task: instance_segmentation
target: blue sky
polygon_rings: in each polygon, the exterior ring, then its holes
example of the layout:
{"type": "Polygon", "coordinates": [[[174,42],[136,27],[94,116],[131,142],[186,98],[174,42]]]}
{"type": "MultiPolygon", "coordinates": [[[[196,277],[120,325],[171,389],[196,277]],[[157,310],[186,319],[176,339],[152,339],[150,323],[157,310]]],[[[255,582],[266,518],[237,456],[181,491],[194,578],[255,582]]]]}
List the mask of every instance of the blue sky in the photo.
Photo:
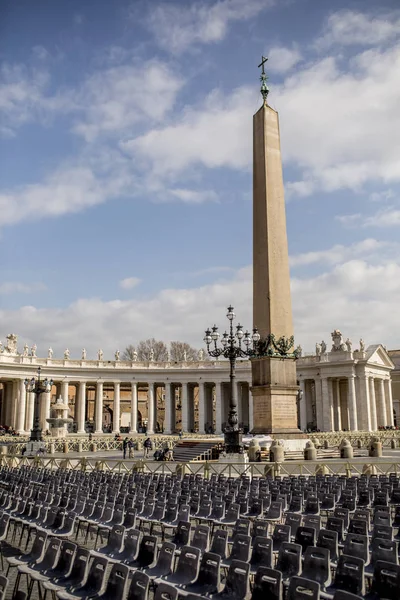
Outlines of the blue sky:
{"type": "Polygon", "coordinates": [[[150,335],[167,341],[182,339],[200,347],[204,328],[215,321],[224,326],[226,305],[232,301],[243,324],[251,327],[252,196],[252,116],[260,104],[258,63],[262,54],[267,55],[271,105],[279,111],[283,159],[296,341],[309,351],[336,327],[352,338],[399,348],[400,245],[399,241],[400,107],[400,10],[397,2],[293,0],[148,1],[106,0],[60,1],[3,0],[0,16],[0,339],[13,330],[22,343],[37,344],[39,355],[45,355],[50,344],[60,356],[67,346],[77,356],[84,345],[92,357],[100,346],[109,354],[150,335]]]}

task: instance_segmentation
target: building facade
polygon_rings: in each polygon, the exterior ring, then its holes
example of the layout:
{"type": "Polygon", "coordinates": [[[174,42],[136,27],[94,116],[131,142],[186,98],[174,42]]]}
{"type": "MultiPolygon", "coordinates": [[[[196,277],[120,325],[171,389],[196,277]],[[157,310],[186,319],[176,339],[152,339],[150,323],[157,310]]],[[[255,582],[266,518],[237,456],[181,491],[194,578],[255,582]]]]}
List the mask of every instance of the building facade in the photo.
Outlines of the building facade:
{"type": "MultiPolygon", "coordinates": [[[[229,362],[224,360],[207,360],[201,354],[198,361],[168,362],[145,362],[113,360],[105,360],[101,353],[97,360],[72,359],[67,352],[63,359],[55,358],[50,350],[47,358],[36,357],[36,347],[18,352],[16,336],[8,335],[5,347],[0,346],[0,424],[12,428],[21,434],[29,432],[33,424],[34,394],[26,391],[24,380],[37,376],[37,369],[41,366],[42,376],[54,381],[51,391],[42,394],[40,422],[43,431],[49,428],[46,420],[50,415],[51,404],[60,396],[67,402],[73,422],[68,428],[71,433],[163,432],[168,433],[186,432],[221,433],[227,420],[229,408],[229,362]]],[[[384,347],[378,344],[354,351],[342,345],[341,349],[329,351],[319,349],[314,356],[304,356],[297,360],[297,379],[300,390],[298,402],[298,423],[302,430],[338,431],[351,429],[371,431],[397,423],[398,407],[400,403],[400,354],[398,350],[399,367],[393,382],[396,392],[393,401],[391,375],[394,365],[384,347]]],[[[249,360],[237,361],[236,373],[239,421],[245,431],[254,429],[255,420],[251,388],[251,366],[249,360]]]]}

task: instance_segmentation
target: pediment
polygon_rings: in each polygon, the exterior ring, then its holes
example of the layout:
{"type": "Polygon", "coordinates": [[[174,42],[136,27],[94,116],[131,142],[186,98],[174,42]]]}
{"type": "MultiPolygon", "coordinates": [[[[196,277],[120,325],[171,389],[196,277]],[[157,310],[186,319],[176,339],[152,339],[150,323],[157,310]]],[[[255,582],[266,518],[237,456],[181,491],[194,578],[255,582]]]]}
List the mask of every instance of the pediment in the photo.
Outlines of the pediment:
{"type": "Polygon", "coordinates": [[[395,366],[390,358],[388,354],[383,346],[379,344],[380,345],[370,346],[368,347],[367,352],[366,360],[368,364],[372,364],[382,366],[394,370],[395,366]]]}

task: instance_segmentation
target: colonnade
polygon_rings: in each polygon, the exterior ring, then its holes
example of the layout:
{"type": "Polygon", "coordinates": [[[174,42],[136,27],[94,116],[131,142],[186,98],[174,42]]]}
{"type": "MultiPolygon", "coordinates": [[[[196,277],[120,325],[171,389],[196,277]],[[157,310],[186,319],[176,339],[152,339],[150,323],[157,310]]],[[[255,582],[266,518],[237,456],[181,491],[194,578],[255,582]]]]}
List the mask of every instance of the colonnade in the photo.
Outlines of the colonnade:
{"type": "Polygon", "coordinates": [[[317,429],[321,431],[374,431],[381,427],[394,426],[392,391],[390,377],[384,378],[368,374],[357,376],[352,374],[346,377],[331,377],[318,375],[313,378],[305,378],[300,380],[301,397],[299,409],[300,417],[300,426],[302,430],[311,429],[317,429]]]}
{"type": "MultiPolygon", "coordinates": [[[[133,434],[138,431],[139,389],[142,396],[141,402],[143,405],[143,393],[147,392],[145,403],[147,410],[147,434],[155,433],[159,427],[158,410],[159,399],[162,398],[163,414],[162,430],[166,433],[173,433],[179,430],[190,432],[208,433],[209,428],[220,434],[228,417],[229,405],[229,382],[225,380],[207,381],[158,381],[154,379],[149,381],[108,381],[104,379],[93,381],[72,381],[65,378],[61,381],[55,381],[51,391],[42,393],[40,397],[40,425],[43,430],[49,429],[46,419],[50,417],[51,401],[60,395],[65,403],[71,405],[76,433],[83,434],[87,432],[87,424],[89,420],[89,396],[93,396],[94,408],[91,426],[95,434],[103,433],[105,403],[112,402],[112,433],[119,433],[121,426],[121,392],[124,396],[123,403],[125,407],[130,404],[129,417],[124,419],[129,423],[129,432],[133,434]],[[113,392],[111,402],[105,392],[106,389],[113,392]],[[177,412],[180,412],[180,423],[177,422],[177,412]]],[[[26,391],[23,378],[12,380],[2,380],[0,423],[13,428],[20,434],[31,431],[33,425],[35,394],[26,391]]],[[[249,381],[238,381],[237,389],[239,421],[250,429],[253,425],[252,404],[249,381]]]]}

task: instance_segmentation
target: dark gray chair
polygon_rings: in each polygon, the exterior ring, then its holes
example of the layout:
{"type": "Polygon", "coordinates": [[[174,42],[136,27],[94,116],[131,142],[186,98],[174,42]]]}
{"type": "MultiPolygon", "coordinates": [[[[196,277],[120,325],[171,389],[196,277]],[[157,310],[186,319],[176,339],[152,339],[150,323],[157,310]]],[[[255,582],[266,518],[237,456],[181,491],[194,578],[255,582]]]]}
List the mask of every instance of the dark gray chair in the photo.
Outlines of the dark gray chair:
{"type": "Polygon", "coordinates": [[[149,588],[150,582],[150,578],[144,572],[140,571],[135,571],[132,576],[131,582],[129,587],[127,596],[125,600],[148,600],[149,588]]]}
{"type": "Polygon", "coordinates": [[[249,595],[249,564],[238,560],[233,560],[228,572],[228,574],[224,588],[220,593],[213,595],[213,599],[236,600],[245,600],[249,595]]]}
{"type": "Polygon", "coordinates": [[[163,542],[158,556],[157,561],[142,570],[149,576],[150,580],[153,580],[159,578],[164,577],[172,573],[175,549],[176,549],[175,544],[168,542],[163,542]]]}
{"type": "Polygon", "coordinates": [[[364,568],[364,562],[362,559],[342,554],[339,558],[334,580],[333,584],[326,588],[326,590],[320,593],[322,598],[332,598],[337,590],[344,590],[363,597],[365,593],[364,568]]]}
{"type": "Polygon", "coordinates": [[[196,581],[184,587],[184,593],[196,594],[203,597],[205,596],[209,597],[220,592],[221,587],[220,578],[220,568],[221,558],[220,556],[209,552],[205,552],[202,557],[198,574],[196,581]]]}
{"type": "Polygon", "coordinates": [[[316,581],[308,579],[304,577],[296,577],[291,578],[288,589],[286,600],[319,600],[320,596],[320,585],[316,581]]]}
{"type": "Polygon", "coordinates": [[[88,598],[100,594],[104,585],[107,565],[108,560],[104,557],[99,557],[95,556],[90,566],[87,578],[83,585],[68,587],[66,591],[57,591],[57,595],[60,600],[72,600],[76,598],[88,598]]]}
{"type": "Polygon", "coordinates": [[[57,576],[50,581],[42,581],[42,584],[45,591],[44,598],[46,597],[48,591],[52,592],[53,596],[57,592],[69,587],[78,587],[82,586],[85,580],[88,568],[90,556],[89,550],[78,547],[73,558],[72,567],[70,571],[63,575],[57,576]]]}
{"type": "Polygon", "coordinates": [[[269,537],[259,536],[254,539],[250,561],[250,571],[253,575],[261,567],[265,567],[272,568],[272,560],[273,556],[272,545],[272,541],[269,537]]]}
{"type": "Polygon", "coordinates": [[[154,600],[178,600],[178,589],[172,585],[161,581],[157,587],[154,596],[154,600]]]}
{"type": "Polygon", "coordinates": [[[282,580],[285,585],[289,579],[294,576],[298,576],[300,572],[301,564],[302,547],[298,544],[288,542],[284,542],[282,545],[278,555],[278,559],[276,565],[276,569],[282,573],[282,580]]]}
{"type": "Polygon", "coordinates": [[[328,549],[319,547],[308,547],[305,553],[303,567],[301,577],[317,582],[322,590],[331,584],[330,553],[328,549]]]}
{"type": "MultiPolygon", "coordinates": [[[[200,549],[189,546],[186,546],[182,548],[177,564],[176,571],[167,575],[161,577],[160,580],[165,581],[174,585],[185,586],[195,582],[198,574],[200,559],[200,549]]],[[[155,579],[156,583],[158,583],[159,579],[155,579]]]]}
{"type": "Polygon", "coordinates": [[[210,552],[217,554],[224,560],[227,558],[228,550],[228,534],[227,530],[218,529],[214,532],[211,545],[210,552]]]}
{"type": "Polygon", "coordinates": [[[259,567],[255,575],[252,593],[251,600],[282,600],[283,598],[282,573],[278,570],[266,567],[259,567]]]}
{"type": "Polygon", "coordinates": [[[122,548],[124,543],[125,529],[123,526],[113,526],[109,533],[108,541],[106,545],[90,552],[94,556],[105,556],[108,558],[114,558],[122,552],[122,548]]]}
{"type": "Polygon", "coordinates": [[[373,578],[370,591],[365,598],[368,600],[379,600],[382,598],[389,600],[398,600],[400,597],[400,566],[395,564],[383,561],[377,561],[375,564],[373,578]]]}
{"type": "Polygon", "coordinates": [[[95,596],[91,596],[91,600],[99,599],[104,600],[123,600],[125,594],[125,590],[129,574],[129,568],[125,565],[117,563],[112,566],[106,587],[103,593],[98,594],[95,596]]]}

